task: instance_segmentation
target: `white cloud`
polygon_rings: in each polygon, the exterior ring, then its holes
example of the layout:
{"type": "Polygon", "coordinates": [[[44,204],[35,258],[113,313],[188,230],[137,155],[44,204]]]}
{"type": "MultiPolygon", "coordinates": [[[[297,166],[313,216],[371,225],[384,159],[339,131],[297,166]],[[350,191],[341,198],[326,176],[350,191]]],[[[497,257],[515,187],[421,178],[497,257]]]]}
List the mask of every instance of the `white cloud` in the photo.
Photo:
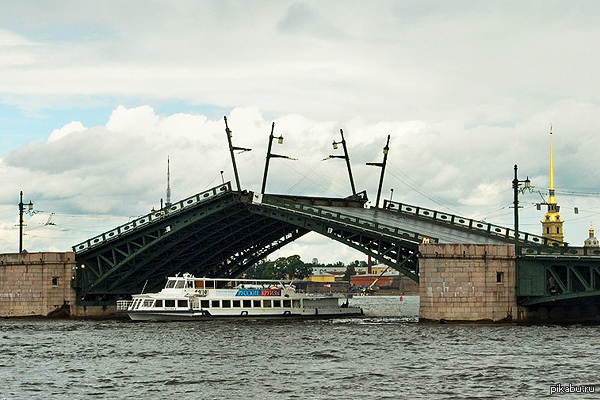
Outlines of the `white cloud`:
{"type": "Polygon", "coordinates": [[[457,116],[474,124],[521,119],[566,96],[582,100],[595,98],[600,80],[594,78],[600,55],[588,48],[600,35],[593,16],[599,14],[593,3],[555,3],[551,6],[536,2],[510,7],[501,2],[422,6],[415,2],[381,1],[371,8],[358,4],[310,2],[271,2],[267,8],[238,2],[233,6],[217,2],[187,3],[180,8],[158,3],[143,6],[119,4],[120,12],[116,16],[109,5],[94,5],[94,14],[85,6],[75,3],[67,16],[45,8],[17,26],[10,19],[21,12],[20,7],[4,7],[5,32],[30,45],[4,51],[22,59],[32,58],[25,69],[20,65],[4,68],[0,83],[5,92],[24,95],[31,99],[39,95],[81,96],[118,95],[158,99],[181,99],[193,104],[211,104],[227,107],[256,105],[270,115],[283,115],[294,112],[321,120],[347,120],[359,114],[369,121],[407,119],[445,120],[457,116]]]}
{"type": "Polygon", "coordinates": [[[47,142],[50,143],[61,139],[74,132],[80,132],[86,130],[82,123],[78,121],[73,121],[66,125],[61,128],[53,130],[49,137],[48,136],[47,142]]]}
{"type": "MultiPolygon", "coordinates": [[[[394,200],[477,218],[502,225],[512,225],[512,194],[511,183],[514,163],[520,163],[521,180],[527,174],[544,195],[547,187],[549,138],[546,125],[536,127],[537,132],[527,132],[535,123],[528,121],[521,126],[509,128],[486,126],[465,129],[457,120],[433,124],[422,121],[368,123],[357,119],[348,122],[316,121],[297,114],[291,114],[275,119],[275,136],[284,135],[284,145],[273,142],[273,153],[294,157],[299,160],[271,159],[266,192],[273,193],[343,197],[351,193],[345,162],[338,159],[322,160],[331,154],[342,155],[341,148],[334,150],[330,142],[340,140],[339,129],[344,129],[357,190],[367,190],[371,201],[375,200],[380,169],[366,166],[365,162],[380,162],[387,135],[391,135],[389,156],[382,197],[389,198],[391,188],[395,189],[394,200]]],[[[104,126],[87,128],[75,121],[53,131],[47,141],[31,143],[6,155],[2,165],[6,191],[0,202],[7,207],[15,202],[15,195],[22,189],[42,213],[31,218],[38,225],[31,238],[38,247],[55,246],[49,238],[56,234],[46,230],[62,230],[58,236],[72,239],[71,245],[113,227],[105,223],[83,228],[76,215],[85,220],[99,216],[121,216],[106,219],[111,223],[124,223],[130,215],[140,215],[159,205],[166,188],[166,157],[170,157],[173,200],[182,199],[218,184],[221,170],[227,180],[234,181],[222,119],[212,120],[203,115],[179,114],[160,116],[149,106],[130,108],[118,106],[104,126]],[[51,213],[55,213],[53,226],[42,225],[51,213]]],[[[589,168],[598,142],[592,126],[581,125],[576,129],[555,126],[554,141],[557,189],[589,190],[598,179],[598,171],[589,168]],[[564,128],[575,132],[568,135],[562,133],[564,128]],[[586,145],[571,145],[583,141],[586,145]]],[[[227,117],[235,146],[253,148],[236,156],[243,189],[259,191],[261,187],[266,148],[273,121],[266,119],[258,108],[235,108],[227,117]]],[[[559,193],[558,198],[565,206],[565,220],[574,219],[585,226],[578,232],[565,228],[572,243],[587,235],[588,220],[580,220],[586,215],[592,219],[600,213],[598,206],[586,200],[583,213],[576,217],[569,214],[576,203],[559,193]]],[[[542,214],[533,210],[531,204],[540,201],[539,194],[523,194],[521,199],[529,208],[524,210],[522,226],[536,233],[542,214]]],[[[285,249],[311,258],[325,244],[313,244],[314,238],[304,239],[285,249]]],[[[5,251],[11,251],[9,236],[14,236],[14,216],[7,209],[1,232],[6,239],[5,251]]],[[[574,115],[571,124],[589,119],[587,113],[597,113],[600,109],[589,107],[570,107],[574,115]]],[[[356,258],[355,252],[339,249],[328,254],[356,258]]],[[[335,261],[317,254],[324,262],[335,261]]]]}
{"type": "MultiPolygon", "coordinates": [[[[54,111],[93,109],[99,103],[115,108],[108,121],[87,128],[74,110],[65,123],[40,131],[39,138],[2,156],[1,172],[5,189],[0,195],[0,206],[9,207],[0,222],[8,238],[12,234],[15,197],[22,189],[44,210],[55,212],[56,226],[70,226],[73,220],[59,215],[116,215],[126,218],[157,206],[165,192],[166,158],[170,156],[173,198],[183,198],[219,183],[222,170],[226,179],[233,180],[222,118],[187,111],[205,106],[226,110],[235,145],[254,149],[236,156],[243,187],[260,191],[270,126],[275,121],[275,134],[286,137],[273,151],[299,160],[272,159],[267,191],[320,196],[345,196],[351,191],[343,160],[321,160],[334,152],[330,142],[340,140],[339,129],[344,129],[357,190],[366,189],[374,201],[380,170],[364,163],[380,162],[387,135],[391,135],[389,161],[382,195],[388,197],[393,187],[395,200],[482,218],[510,226],[513,164],[544,193],[548,184],[549,124],[554,124],[556,187],[598,194],[595,150],[598,146],[597,117],[600,107],[599,53],[589,46],[600,39],[596,2],[530,2],[526,3],[486,2],[447,3],[415,1],[339,2],[291,1],[256,3],[214,1],[171,3],[73,2],[61,10],[36,1],[36,12],[28,12],[33,3],[25,1],[0,4],[0,73],[1,101],[27,111],[24,118],[40,119],[54,111]],[[154,107],[168,101],[192,105],[183,112],[157,113],[154,107]]],[[[587,226],[600,212],[592,197],[557,194],[565,209],[564,218],[587,226]],[[567,211],[580,203],[582,212],[577,217],[567,211]]],[[[522,226],[537,232],[541,213],[524,208],[522,226]]],[[[569,240],[578,243],[588,233],[565,227],[569,240]]],[[[90,232],[73,230],[63,234],[84,239],[90,232]]],[[[523,195],[525,204],[541,200],[539,194],[523,195]]]]}

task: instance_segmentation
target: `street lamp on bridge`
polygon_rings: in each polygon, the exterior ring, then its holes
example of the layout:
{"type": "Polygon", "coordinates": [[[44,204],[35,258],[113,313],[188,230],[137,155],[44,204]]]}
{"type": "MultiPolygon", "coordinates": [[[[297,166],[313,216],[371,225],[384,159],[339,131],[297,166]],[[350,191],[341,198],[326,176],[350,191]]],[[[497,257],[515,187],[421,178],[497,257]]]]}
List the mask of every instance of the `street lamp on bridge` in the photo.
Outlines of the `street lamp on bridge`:
{"type": "Polygon", "coordinates": [[[342,139],[340,142],[333,141],[332,144],[334,150],[337,149],[339,144],[342,144],[344,152],[344,156],[336,155],[329,155],[325,160],[333,158],[341,158],[346,160],[347,167],[351,186],[353,196],[356,196],[356,191],[354,182],[352,174],[350,162],[347,148],[342,129],[340,129],[340,132],[342,139]]]}
{"type": "Polygon", "coordinates": [[[293,160],[296,160],[292,158],[287,156],[275,154],[271,154],[272,144],[273,140],[277,138],[278,144],[283,144],[284,137],[281,134],[278,138],[273,135],[275,123],[273,121],[271,132],[269,138],[268,148],[267,150],[265,166],[263,179],[261,191],[261,195],[265,193],[266,183],[270,158],[283,158],[293,160]]]}
{"type": "Polygon", "coordinates": [[[25,206],[27,206],[27,212],[31,215],[33,212],[33,204],[31,201],[27,204],[23,204],[23,193],[21,190],[20,195],[20,203],[18,204],[19,208],[19,226],[20,230],[19,231],[19,253],[22,253],[23,249],[23,225],[24,227],[23,219],[23,215],[25,211],[25,206]]]}
{"type": "MultiPolygon", "coordinates": [[[[224,116],[225,125],[226,127],[225,131],[227,136],[229,147],[233,168],[234,172],[234,176],[236,183],[238,191],[241,191],[241,187],[238,172],[235,158],[234,151],[239,150],[243,152],[252,150],[250,148],[246,148],[233,146],[232,139],[232,132],[228,126],[227,118],[228,117],[224,116]]],[[[224,184],[223,171],[221,171],[222,180],[224,184]]]]}
{"type": "Polygon", "coordinates": [[[390,135],[388,135],[386,144],[383,150],[383,161],[380,163],[371,162],[373,163],[366,163],[366,165],[373,166],[381,167],[380,179],[379,181],[377,197],[376,202],[376,206],[378,208],[381,195],[381,193],[387,160],[389,149],[390,135]]]}
{"type": "Polygon", "coordinates": [[[514,197],[513,201],[514,213],[514,226],[515,254],[519,254],[518,248],[519,244],[519,221],[518,211],[519,205],[518,196],[519,192],[522,194],[527,190],[531,192],[532,191],[531,182],[528,177],[524,180],[519,180],[517,174],[518,167],[516,163],[514,166],[514,178],[512,182],[514,197]]]}

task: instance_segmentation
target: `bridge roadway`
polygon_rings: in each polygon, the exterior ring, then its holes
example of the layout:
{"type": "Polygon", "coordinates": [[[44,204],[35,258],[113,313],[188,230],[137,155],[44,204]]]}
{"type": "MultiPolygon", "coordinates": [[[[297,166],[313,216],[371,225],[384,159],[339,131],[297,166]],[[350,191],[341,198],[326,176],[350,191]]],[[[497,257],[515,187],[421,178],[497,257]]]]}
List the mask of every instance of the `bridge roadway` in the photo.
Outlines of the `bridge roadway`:
{"type": "MultiPolygon", "coordinates": [[[[514,230],[441,212],[393,202],[385,202],[382,209],[364,207],[368,199],[363,193],[350,198],[327,198],[288,196],[233,191],[229,182],[175,203],[169,207],[148,214],[74,246],[77,268],[73,286],[76,290],[78,302],[82,305],[105,304],[143,290],[154,291],[163,286],[166,276],[181,272],[190,272],[197,276],[234,277],[275,251],[311,231],[316,232],[356,249],[396,269],[411,279],[418,281],[418,246],[424,241],[444,243],[513,243],[514,230]]],[[[538,245],[545,240],[538,236],[520,233],[522,243],[538,245]]]]}

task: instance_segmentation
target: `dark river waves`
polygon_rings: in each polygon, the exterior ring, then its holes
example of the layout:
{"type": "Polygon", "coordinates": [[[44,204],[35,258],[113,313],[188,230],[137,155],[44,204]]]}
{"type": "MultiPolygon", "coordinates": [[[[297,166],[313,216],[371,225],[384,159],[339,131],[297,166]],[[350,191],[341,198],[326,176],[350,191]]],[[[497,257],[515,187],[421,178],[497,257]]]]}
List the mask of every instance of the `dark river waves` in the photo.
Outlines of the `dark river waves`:
{"type": "Polygon", "coordinates": [[[39,398],[90,399],[338,399],[540,398],[550,395],[551,385],[591,385],[594,394],[577,393],[554,395],[563,398],[599,398],[600,326],[570,325],[455,325],[419,324],[400,317],[357,319],[300,321],[228,320],[196,322],[133,323],[127,320],[71,320],[9,319],[0,321],[0,398],[9,400],[39,398]]]}

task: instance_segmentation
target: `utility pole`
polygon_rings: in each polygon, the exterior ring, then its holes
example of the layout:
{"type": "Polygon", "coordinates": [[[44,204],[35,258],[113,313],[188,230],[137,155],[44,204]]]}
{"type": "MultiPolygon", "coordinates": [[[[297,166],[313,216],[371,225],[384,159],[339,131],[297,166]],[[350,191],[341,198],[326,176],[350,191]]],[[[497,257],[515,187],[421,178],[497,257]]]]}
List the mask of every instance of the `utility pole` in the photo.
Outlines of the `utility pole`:
{"type": "MultiPolygon", "coordinates": [[[[20,227],[19,234],[19,253],[22,253],[23,249],[23,228],[24,224],[23,219],[24,208],[25,204],[23,202],[23,193],[21,190],[20,194],[19,211],[19,229],[20,227]]],[[[31,201],[27,204],[28,208],[28,212],[32,212],[33,210],[33,204],[31,201]]]]}
{"type": "Polygon", "coordinates": [[[515,254],[519,254],[519,218],[518,211],[519,205],[518,196],[519,192],[524,193],[525,190],[531,190],[531,182],[528,178],[523,181],[518,180],[517,172],[518,168],[516,163],[514,166],[514,178],[512,183],[514,199],[513,198],[514,216],[514,230],[515,254]],[[524,187],[520,189],[520,183],[524,183],[524,187]]]}

